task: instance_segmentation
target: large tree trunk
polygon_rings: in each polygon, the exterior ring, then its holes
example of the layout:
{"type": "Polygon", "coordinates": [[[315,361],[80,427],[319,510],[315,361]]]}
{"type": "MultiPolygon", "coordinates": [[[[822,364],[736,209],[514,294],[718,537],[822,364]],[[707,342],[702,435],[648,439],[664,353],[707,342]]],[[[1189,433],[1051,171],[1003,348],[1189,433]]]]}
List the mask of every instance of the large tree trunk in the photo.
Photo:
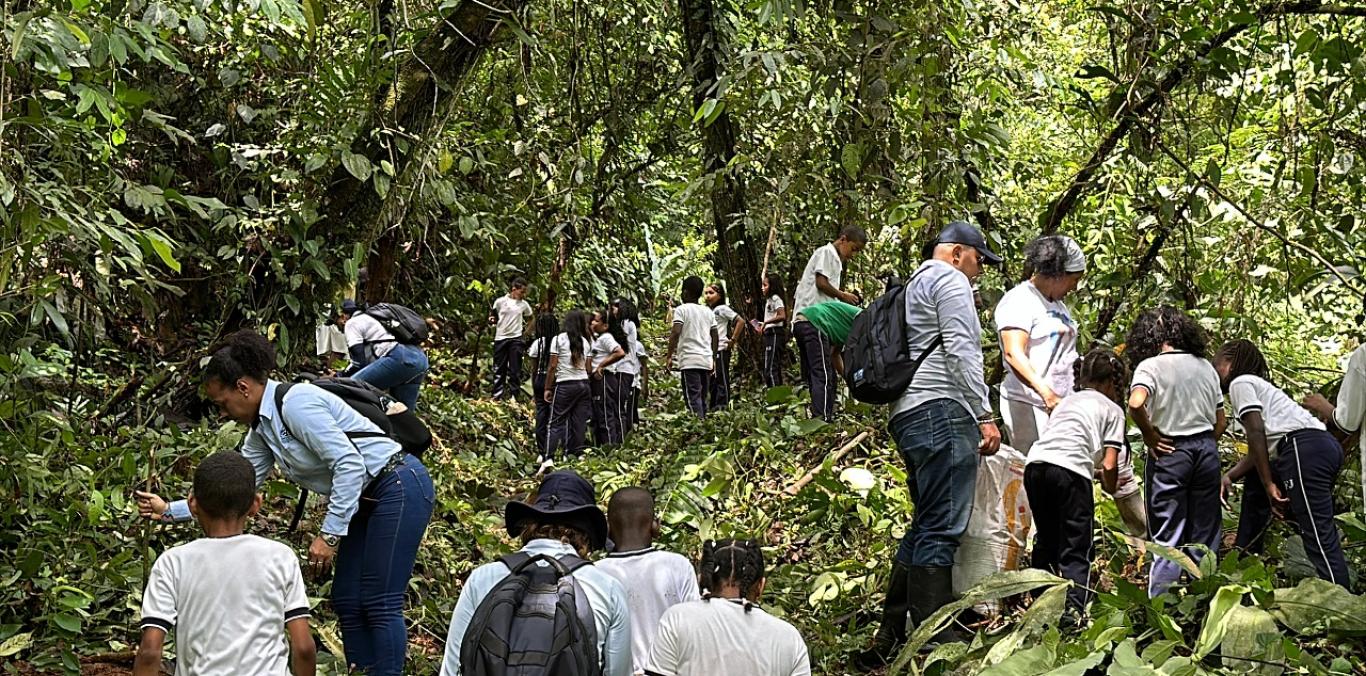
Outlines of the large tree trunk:
{"type": "MultiPolygon", "coordinates": [[[[699,121],[703,144],[703,166],[713,183],[710,191],[713,223],[717,239],[714,267],[727,284],[731,304],[746,318],[753,318],[761,304],[761,279],[756,248],[747,235],[748,218],[743,178],[729,165],[735,156],[736,125],[728,110],[723,109],[708,125],[705,119],[699,121]]],[[[720,76],[719,56],[722,51],[721,35],[717,28],[717,16],[713,0],[679,0],[686,48],[684,65],[692,83],[692,102],[695,109],[701,109],[708,99],[721,98],[715,86],[720,76]]]]}

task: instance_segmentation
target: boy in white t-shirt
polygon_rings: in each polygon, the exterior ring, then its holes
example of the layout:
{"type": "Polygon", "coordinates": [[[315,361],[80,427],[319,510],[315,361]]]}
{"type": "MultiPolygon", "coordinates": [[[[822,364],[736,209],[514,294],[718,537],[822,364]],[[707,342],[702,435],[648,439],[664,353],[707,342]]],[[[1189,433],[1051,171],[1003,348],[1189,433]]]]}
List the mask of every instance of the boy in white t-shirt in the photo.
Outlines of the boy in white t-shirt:
{"type": "Polygon", "coordinates": [[[1069,610],[1077,617],[1083,612],[1089,599],[1094,523],[1093,480],[1099,468],[1102,487],[1112,496],[1117,492],[1119,457],[1125,446],[1125,414],[1118,402],[1130,377],[1122,361],[1109,350],[1094,350],[1075,363],[1077,391],[1061,400],[1052,413],[1028,457],[1024,475],[1024,484],[1037,528],[1031,566],[1055,573],[1076,583],[1068,592],[1069,610]]]}
{"type": "Polygon", "coordinates": [[[862,304],[859,294],[841,290],[843,266],[862,250],[867,242],[867,234],[858,226],[845,226],[835,241],[820,248],[811,256],[796,287],[793,306],[793,332],[800,354],[802,376],[812,396],[811,416],[831,421],[835,410],[837,382],[840,376],[835,367],[833,343],[801,315],[803,310],[819,303],[836,300],[856,305],[862,304]]]}
{"type": "Polygon", "coordinates": [[[707,395],[710,389],[710,380],[716,370],[715,355],[718,349],[719,339],[716,318],[711,310],[698,303],[704,291],[704,281],[698,276],[689,276],[682,283],[682,304],[673,310],[673,324],[664,363],[674,365],[681,373],[683,392],[688,409],[699,417],[705,417],[707,410],[707,395]]]}
{"type": "Polygon", "coordinates": [[[643,674],[660,620],[668,609],[677,604],[698,600],[700,596],[695,571],[691,562],[682,555],[654,548],[653,541],[660,534],[661,526],[656,516],[653,496],[645,488],[629,487],[615,491],[608,505],[608,521],[610,538],[615,546],[614,550],[596,564],[597,568],[619,580],[626,590],[631,621],[632,649],[636,674],[643,674]]]}
{"type": "Polygon", "coordinates": [[[702,600],[675,605],[665,612],[652,646],[646,674],[662,676],[716,676],[720,675],[769,676],[810,676],[811,670],[806,644],[797,629],[785,621],[768,614],[758,606],[765,582],[762,551],[758,543],[751,540],[707,541],[704,545],[699,576],[705,588],[702,600]]]}
{"type": "Polygon", "coordinates": [[[203,460],[195,471],[189,507],[207,537],[165,551],[153,565],[142,602],[142,636],[135,663],[135,676],[154,676],[160,673],[164,642],[168,634],[175,633],[177,676],[197,674],[256,674],[276,676],[314,674],[317,649],[309,631],[310,610],[297,556],[286,544],[243,533],[247,519],[261,508],[252,464],[238,452],[218,452],[203,460]]]}
{"type": "Polygon", "coordinates": [[[518,277],[512,279],[508,293],[495,301],[488,322],[495,327],[493,350],[494,367],[493,378],[493,395],[495,399],[515,398],[521,387],[522,379],[521,364],[527,348],[525,337],[526,322],[533,314],[530,304],[525,301],[528,284],[524,278],[518,277]]]}

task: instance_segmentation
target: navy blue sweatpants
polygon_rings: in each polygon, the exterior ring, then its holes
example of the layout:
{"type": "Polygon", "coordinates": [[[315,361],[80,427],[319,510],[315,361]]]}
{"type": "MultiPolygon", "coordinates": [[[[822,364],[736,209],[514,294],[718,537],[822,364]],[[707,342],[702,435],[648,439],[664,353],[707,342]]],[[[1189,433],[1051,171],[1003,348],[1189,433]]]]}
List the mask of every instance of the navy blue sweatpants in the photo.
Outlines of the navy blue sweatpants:
{"type": "MultiPolygon", "coordinates": [[[[1213,552],[1218,551],[1222,534],[1222,514],[1219,493],[1221,471],[1213,432],[1172,439],[1177,450],[1169,454],[1149,458],[1145,470],[1147,489],[1148,530],[1153,541],[1165,545],[1180,548],[1197,563],[1204,557],[1204,551],[1193,545],[1203,545],[1213,552]]],[[[1178,564],[1161,557],[1155,557],[1150,569],[1149,596],[1158,596],[1180,578],[1182,570],[1178,564]]]]}
{"type": "Polygon", "coordinates": [[[681,379],[684,398],[689,411],[699,417],[705,417],[707,410],[707,401],[710,388],[710,369],[681,369],[681,379]]]}
{"type": "Polygon", "coordinates": [[[591,394],[588,380],[556,381],[553,391],[546,446],[543,455],[548,459],[553,459],[555,452],[563,446],[571,455],[580,455],[586,447],[586,429],[590,418],[591,394]]]}
{"type": "Polygon", "coordinates": [[[731,352],[729,348],[715,352],[716,374],[711,378],[709,410],[718,410],[727,408],[730,400],[730,378],[729,369],[731,352]]]}
{"type": "Polygon", "coordinates": [[[787,339],[787,331],[785,327],[780,325],[770,325],[763,332],[764,348],[763,375],[765,387],[775,387],[783,384],[783,377],[782,373],[787,339]]]}
{"type": "Polygon", "coordinates": [[[835,370],[833,360],[833,347],[829,339],[807,320],[794,323],[793,334],[797,343],[803,367],[802,372],[811,395],[811,418],[819,417],[829,422],[833,420],[836,400],[836,389],[839,375],[835,370]]]}

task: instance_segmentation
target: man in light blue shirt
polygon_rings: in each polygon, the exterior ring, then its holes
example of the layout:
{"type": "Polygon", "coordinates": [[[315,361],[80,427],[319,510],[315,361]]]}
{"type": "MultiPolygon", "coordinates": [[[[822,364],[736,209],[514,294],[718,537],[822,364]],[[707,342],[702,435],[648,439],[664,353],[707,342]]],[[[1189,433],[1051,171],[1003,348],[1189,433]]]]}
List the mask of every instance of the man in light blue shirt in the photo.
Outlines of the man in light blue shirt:
{"type": "MultiPolygon", "coordinates": [[[[520,552],[531,556],[546,555],[555,558],[573,555],[586,560],[590,551],[604,547],[607,534],[606,517],[594,501],[592,485],[574,472],[566,470],[549,473],[542,482],[535,503],[512,501],[506,508],[506,525],[510,533],[521,538],[525,544],[520,552]]],[[[590,564],[578,568],[571,574],[589,602],[596,630],[597,652],[605,676],[630,676],[633,672],[629,606],[626,590],[617,579],[590,564]]],[[[460,676],[462,651],[466,632],[481,604],[512,571],[501,560],[486,564],[474,570],[465,583],[451,619],[441,671],[444,676],[460,676]]]]}

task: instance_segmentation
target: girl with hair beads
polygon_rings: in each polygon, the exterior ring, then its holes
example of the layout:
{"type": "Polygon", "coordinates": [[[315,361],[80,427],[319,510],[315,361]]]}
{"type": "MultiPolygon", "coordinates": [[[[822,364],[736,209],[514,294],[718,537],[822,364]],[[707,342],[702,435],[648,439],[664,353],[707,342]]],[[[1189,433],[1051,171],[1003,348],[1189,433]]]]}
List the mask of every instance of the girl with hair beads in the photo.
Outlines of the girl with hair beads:
{"type": "Polygon", "coordinates": [[[589,383],[589,353],[591,349],[590,332],[587,314],[580,310],[573,310],[566,314],[561,331],[550,344],[550,356],[543,396],[544,400],[551,405],[546,444],[540,457],[538,473],[543,473],[554,466],[554,453],[562,446],[572,455],[580,455],[586,447],[586,430],[591,408],[591,393],[589,383]]]}
{"type": "Polygon", "coordinates": [[[536,448],[541,449],[546,448],[547,428],[550,415],[550,404],[540,393],[544,392],[550,359],[549,346],[556,336],[559,325],[554,313],[544,312],[537,316],[534,326],[534,339],[527,353],[528,357],[535,360],[532,376],[532,388],[535,405],[535,432],[536,448]]]}
{"type": "Polygon", "coordinates": [[[765,299],[763,322],[753,320],[755,330],[762,334],[764,346],[763,375],[765,386],[771,388],[782,384],[782,372],[785,346],[787,341],[787,313],[783,298],[785,294],[780,275],[768,272],[763,281],[763,292],[765,299]]]}
{"type": "Polygon", "coordinates": [[[716,410],[728,407],[730,396],[730,385],[729,368],[732,342],[738,341],[745,324],[736,311],[727,304],[725,288],[718,282],[714,282],[706,287],[703,298],[715,315],[717,331],[717,351],[715,357],[716,367],[711,383],[709,410],[716,410]]]}
{"type": "Polygon", "coordinates": [[[1073,363],[1075,392],[1059,401],[1028,456],[1023,481],[1037,527],[1031,566],[1053,572],[1076,583],[1068,592],[1069,609],[1077,616],[1084,611],[1089,595],[1094,529],[1094,503],[1092,483],[1098,468],[1103,489],[1113,496],[1118,489],[1119,460],[1124,444],[1125,414],[1119,403],[1130,377],[1126,366],[1111,350],[1094,350],[1073,363]]]}
{"type": "Polygon", "coordinates": [[[1256,345],[1247,340],[1236,340],[1223,344],[1212,362],[1246,437],[1248,454],[1223,476],[1220,494],[1226,500],[1233,483],[1242,478],[1244,489],[1235,548],[1258,555],[1263,549],[1265,532],[1273,514],[1292,517],[1302,536],[1305,550],[1320,578],[1347,587],[1348,571],[1334,518],[1332,490],[1343,465],[1344,451],[1336,439],[1326,431],[1325,425],[1268,380],[1268,365],[1256,345]]]}
{"type": "Polygon", "coordinates": [[[609,382],[616,383],[616,375],[607,371],[608,367],[619,362],[626,355],[623,348],[624,334],[615,334],[610,330],[607,310],[593,312],[590,326],[593,334],[589,363],[590,384],[592,396],[592,425],[595,445],[602,446],[621,443],[622,438],[620,426],[607,394],[609,388],[615,389],[609,382]]]}
{"type": "MultiPolygon", "coordinates": [[[[1143,312],[1129,331],[1126,350],[1136,365],[1127,404],[1130,416],[1141,431],[1150,456],[1146,466],[1148,529],[1153,542],[1183,549],[1197,564],[1206,553],[1197,544],[1217,552],[1221,537],[1220,465],[1215,440],[1226,426],[1219,375],[1206,359],[1206,340],[1200,327],[1188,315],[1168,305],[1143,312]]],[[[1181,576],[1179,564],[1156,556],[1150,568],[1149,596],[1161,594],[1181,576]]]]}
{"type": "Polygon", "coordinates": [[[653,644],[646,674],[658,676],[715,676],[719,674],[743,674],[747,676],[809,676],[811,672],[806,645],[799,632],[792,625],[765,612],[758,604],[765,582],[762,550],[756,541],[748,540],[705,541],[700,565],[699,580],[703,593],[703,600],[673,605],[661,618],[658,633],[653,644]]]}

